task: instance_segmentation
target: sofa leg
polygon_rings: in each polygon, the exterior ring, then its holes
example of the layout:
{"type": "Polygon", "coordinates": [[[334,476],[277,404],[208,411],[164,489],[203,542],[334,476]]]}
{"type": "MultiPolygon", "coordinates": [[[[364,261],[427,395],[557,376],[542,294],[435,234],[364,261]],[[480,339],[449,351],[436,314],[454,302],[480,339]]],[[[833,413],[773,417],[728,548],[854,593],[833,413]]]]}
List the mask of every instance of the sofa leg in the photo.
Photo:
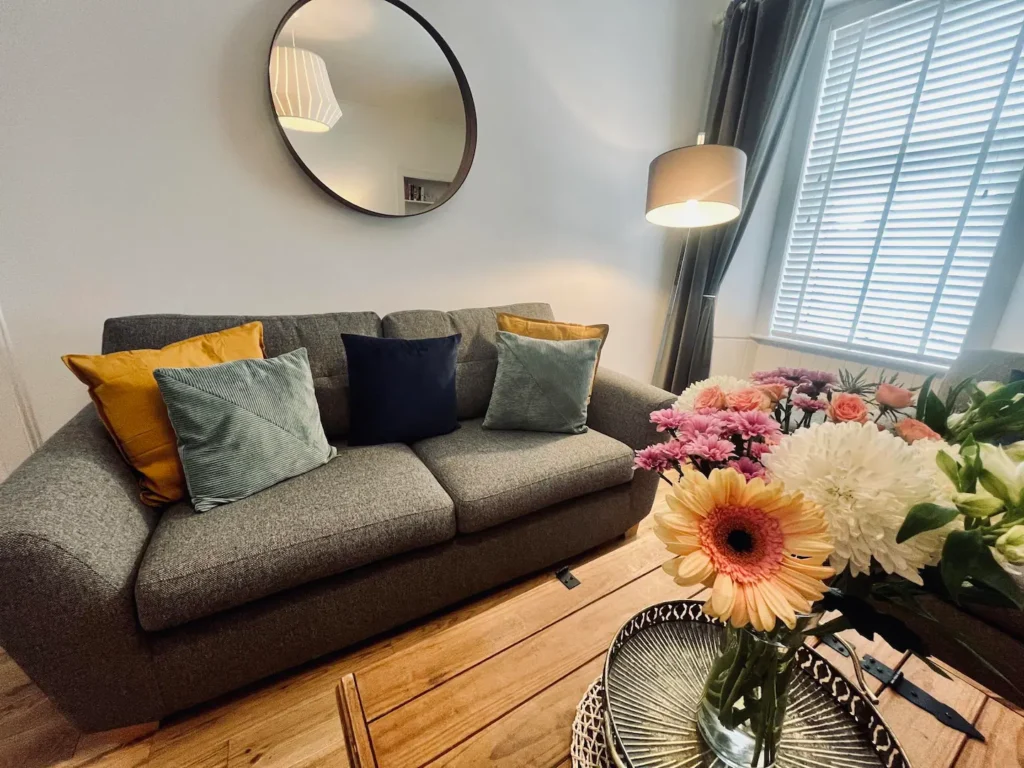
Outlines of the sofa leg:
{"type": "Polygon", "coordinates": [[[623,538],[627,540],[634,538],[637,535],[639,527],[639,522],[630,528],[624,533],[623,538]]]}

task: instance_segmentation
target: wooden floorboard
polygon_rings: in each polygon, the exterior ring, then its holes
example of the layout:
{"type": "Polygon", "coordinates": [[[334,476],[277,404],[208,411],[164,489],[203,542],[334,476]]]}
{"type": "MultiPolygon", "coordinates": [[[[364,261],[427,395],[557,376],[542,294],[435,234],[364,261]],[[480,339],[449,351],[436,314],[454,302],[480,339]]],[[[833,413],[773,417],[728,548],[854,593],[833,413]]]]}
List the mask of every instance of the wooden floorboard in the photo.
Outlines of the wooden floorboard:
{"type": "Polygon", "coordinates": [[[956,768],[996,768],[992,761],[993,755],[999,755],[1007,768],[1019,768],[1024,765],[1024,718],[996,701],[989,698],[985,703],[975,725],[986,737],[986,743],[968,739],[955,764],[956,768]]]}
{"type": "Polygon", "coordinates": [[[448,747],[475,733],[606,649],[618,628],[635,613],[651,604],[679,597],[681,589],[662,573],[658,572],[646,575],[495,656],[371,723],[370,730],[381,768],[406,768],[423,765],[436,757],[448,747]]]}
{"type": "Polygon", "coordinates": [[[348,761],[353,768],[378,768],[367,726],[365,713],[354,675],[350,674],[343,677],[337,688],[337,700],[346,741],[348,761]]]}
{"type": "Polygon", "coordinates": [[[474,768],[478,766],[493,766],[497,768],[550,768],[563,762],[571,745],[571,728],[577,705],[590,685],[602,673],[604,658],[603,653],[556,682],[498,720],[461,743],[429,764],[430,768],[474,768]]]}
{"type": "MultiPolygon", "coordinates": [[[[879,710],[887,722],[900,724],[897,736],[912,765],[924,768],[949,768],[967,739],[963,733],[947,727],[892,690],[888,689],[882,693],[879,710]]],[[[934,673],[919,659],[910,657],[900,669],[906,678],[951,707],[972,722],[977,718],[986,699],[978,690],[955,678],[944,678],[934,673]]]]}
{"type": "Polygon", "coordinates": [[[651,535],[631,540],[602,557],[583,564],[572,571],[581,584],[570,591],[554,578],[546,578],[531,589],[514,596],[491,609],[446,630],[435,633],[417,644],[359,670],[360,687],[367,716],[372,721],[399,705],[444,682],[569,614],[583,608],[633,580],[658,568],[668,557],[663,545],[651,535]]]}

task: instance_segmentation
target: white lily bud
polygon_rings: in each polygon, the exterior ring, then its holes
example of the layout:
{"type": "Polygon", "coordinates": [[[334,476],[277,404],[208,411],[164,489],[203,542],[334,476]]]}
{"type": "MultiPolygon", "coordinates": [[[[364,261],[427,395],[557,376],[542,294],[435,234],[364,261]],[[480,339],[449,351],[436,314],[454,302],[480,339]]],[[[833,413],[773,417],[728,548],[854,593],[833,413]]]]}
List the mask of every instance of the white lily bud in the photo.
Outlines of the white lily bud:
{"type": "Polygon", "coordinates": [[[1024,564],[1024,525],[1015,525],[1008,531],[998,538],[996,542],[996,550],[1005,557],[1008,562],[1015,565],[1024,564]]]}
{"type": "Polygon", "coordinates": [[[955,506],[962,514],[979,518],[987,518],[999,512],[1003,511],[1005,507],[1003,501],[988,494],[970,493],[955,493],[952,497],[955,506]]]}

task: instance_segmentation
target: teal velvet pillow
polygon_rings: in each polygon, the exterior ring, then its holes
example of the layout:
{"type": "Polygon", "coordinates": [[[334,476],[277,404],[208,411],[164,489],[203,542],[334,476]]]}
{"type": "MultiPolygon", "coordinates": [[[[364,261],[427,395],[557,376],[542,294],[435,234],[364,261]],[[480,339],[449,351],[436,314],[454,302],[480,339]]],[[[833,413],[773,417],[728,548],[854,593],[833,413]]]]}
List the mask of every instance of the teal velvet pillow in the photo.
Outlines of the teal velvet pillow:
{"type": "Polygon", "coordinates": [[[497,331],[498,367],[490,401],[482,426],[486,429],[510,429],[578,434],[586,431],[587,404],[602,340],[597,338],[580,340],[544,340],[497,331]]]}
{"type": "Polygon", "coordinates": [[[247,359],[199,368],[164,368],[153,371],[177,438],[178,450],[195,510],[202,512],[252,495],[275,484],[323,465],[337,454],[335,448],[329,445],[322,426],[306,349],[302,348],[270,359],[247,359]]]}

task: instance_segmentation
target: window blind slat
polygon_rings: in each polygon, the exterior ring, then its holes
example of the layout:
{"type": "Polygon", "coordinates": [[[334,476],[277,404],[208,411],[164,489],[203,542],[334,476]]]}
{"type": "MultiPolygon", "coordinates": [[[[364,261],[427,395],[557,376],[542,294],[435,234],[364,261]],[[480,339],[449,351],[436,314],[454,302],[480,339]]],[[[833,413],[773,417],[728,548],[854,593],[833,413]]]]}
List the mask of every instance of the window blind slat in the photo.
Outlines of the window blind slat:
{"type": "Polygon", "coordinates": [[[965,337],[1024,166],[1024,0],[915,0],[832,32],[771,321],[771,334],[826,343],[842,349],[893,353],[932,362],[948,361],[957,355],[965,337]]]}

